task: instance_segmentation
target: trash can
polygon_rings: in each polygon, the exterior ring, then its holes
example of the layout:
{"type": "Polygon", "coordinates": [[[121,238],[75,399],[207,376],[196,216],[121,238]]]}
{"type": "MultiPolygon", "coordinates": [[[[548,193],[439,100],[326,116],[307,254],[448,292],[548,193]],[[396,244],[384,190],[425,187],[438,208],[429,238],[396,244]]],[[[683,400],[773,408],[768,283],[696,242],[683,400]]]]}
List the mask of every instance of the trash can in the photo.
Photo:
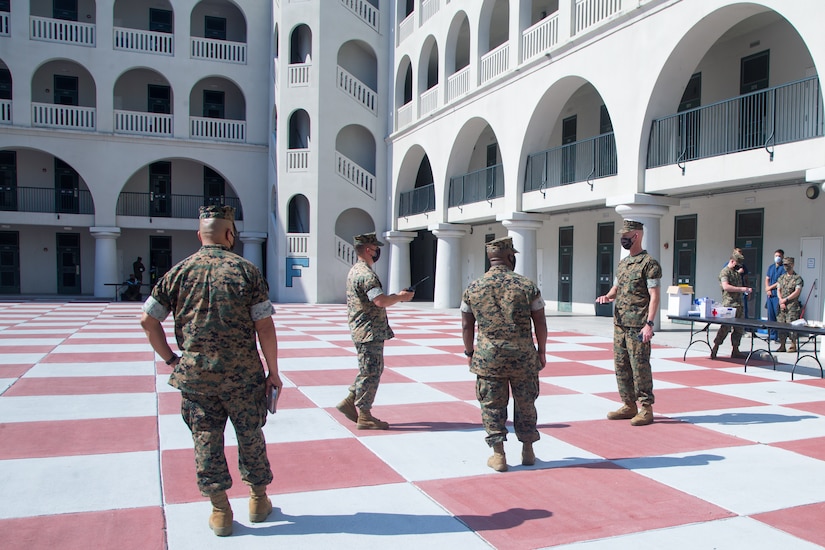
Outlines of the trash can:
{"type": "Polygon", "coordinates": [[[693,288],[688,285],[677,285],[668,287],[668,305],[667,314],[673,316],[686,316],[692,307],[693,288]]]}

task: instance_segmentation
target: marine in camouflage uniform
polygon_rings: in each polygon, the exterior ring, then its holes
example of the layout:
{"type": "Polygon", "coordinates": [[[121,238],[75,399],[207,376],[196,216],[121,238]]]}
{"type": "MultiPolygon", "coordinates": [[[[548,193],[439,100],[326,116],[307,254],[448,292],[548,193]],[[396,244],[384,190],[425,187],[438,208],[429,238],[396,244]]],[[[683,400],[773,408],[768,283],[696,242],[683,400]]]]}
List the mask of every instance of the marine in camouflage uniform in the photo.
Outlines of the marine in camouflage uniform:
{"type": "MultiPolygon", "coordinates": [[[[739,272],[739,267],[745,261],[740,249],[734,249],[728,263],[719,274],[719,279],[722,290],[722,306],[735,308],[735,318],[740,319],[744,318],[744,294],[753,290],[743,286],[742,276],[739,272]]],[[[732,330],[731,340],[732,350],[731,358],[743,358],[747,356],[739,351],[740,342],[744,332],[743,327],[736,327],[732,329],[730,325],[721,324],[714,339],[714,344],[711,350],[711,358],[715,359],[720,345],[723,343],[728,334],[732,330]]]]}
{"type": "Polygon", "coordinates": [[[346,289],[348,321],[352,339],[358,354],[359,373],[348,390],[348,396],[336,406],[345,416],[357,424],[357,429],[388,429],[389,424],[372,416],[371,411],[384,367],[384,341],[393,338],[394,334],[388,322],[386,308],[398,302],[411,300],[414,295],[412,291],[403,290],[396,294],[386,295],[377,274],[373,271],[372,266],[380,256],[380,247],[385,244],[378,240],[374,232],[353,237],[358,259],[348,273],[346,289]]]}
{"type": "MultiPolygon", "coordinates": [[[[801,317],[801,306],[799,301],[799,297],[804,284],[802,277],[794,271],[794,257],[785,257],[783,261],[785,273],[780,276],[777,282],[777,293],[779,300],[779,309],[777,313],[777,321],[781,323],[791,323],[801,317]]],[[[785,342],[788,336],[788,331],[779,331],[780,348],[776,351],[785,351],[785,342]]],[[[796,352],[796,338],[792,335],[790,346],[787,351],[796,352]]]]}
{"type": "Polygon", "coordinates": [[[622,246],[630,252],[618,265],[613,287],[604,295],[597,298],[597,302],[605,304],[614,301],[614,362],[619,394],[624,406],[608,414],[608,420],[630,419],[633,426],[647,425],[653,422],[652,406],[655,402],[650,357],[654,320],[659,308],[662,271],[660,264],[642,248],[643,223],[633,220],[624,220],[622,228],[618,233],[622,234],[622,246]]]}
{"type": "Polygon", "coordinates": [[[232,486],[224,451],[224,432],[227,419],[231,419],[238,441],[239,467],[243,481],[251,487],[250,515],[251,521],[263,521],[272,509],[264,490],[273,479],[262,428],[266,422],[266,391],[270,386],[282,387],[277,366],[277,339],[271,317],[274,311],[268,296],[267,283],[255,265],[230,250],[235,238],[232,207],[202,207],[199,234],[203,245],[198,251],[173,267],[158,281],[144,305],[142,323],[155,350],[174,368],[168,383],[182,392],[181,414],[193,437],[198,487],[204,496],[209,496],[221,517],[210,517],[210,525],[218,536],[231,534],[232,515],[224,492],[232,486]],[[182,354],[179,359],[166,342],[161,323],[171,312],[173,316],[175,337],[182,354]],[[257,332],[270,374],[265,374],[256,343],[257,332]]]}
{"type": "Polygon", "coordinates": [[[470,371],[477,376],[476,395],[480,405],[487,444],[495,450],[487,464],[498,471],[505,471],[507,467],[503,447],[508,431],[506,425],[510,389],[514,399],[514,427],[518,440],[523,443],[522,464],[531,465],[536,461],[531,444],[539,439],[535,402],[539,394],[538,372],[544,368],[547,331],[543,300],[537,285],[527,278],[514,272],[516,251],[509,236],[487,243],[487,253],[491,263],[490,269],[480,278],[470,284],[464,292],[460,308],[462,313],[462,332],[466,355],[470,358],[470,371]],[[530,323],[534,325],[538,349],[534,343],[530,323]],[[478,327],[477,343],[472,346],[476,323],[478,327]]]}

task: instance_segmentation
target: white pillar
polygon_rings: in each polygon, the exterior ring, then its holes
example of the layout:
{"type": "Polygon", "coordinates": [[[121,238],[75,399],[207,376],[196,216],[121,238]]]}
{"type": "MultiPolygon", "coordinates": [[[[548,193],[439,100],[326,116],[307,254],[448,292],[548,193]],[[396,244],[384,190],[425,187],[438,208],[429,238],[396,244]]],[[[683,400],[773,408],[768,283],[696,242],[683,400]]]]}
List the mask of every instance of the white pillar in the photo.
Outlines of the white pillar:
{"type": "Polygon", "coordinates": [[[118,279],[117,266],[116,239],[122,234],[119,227],[90,227],[90,233],[95,239],[94,295],[96,297],[108,298],[114,295],[113,287],[103,286],[107,283],[118,283],[123,282],[118,279]]]}
{"type": "Polygon", "coordinates": [[[409,245],[418,234],[415,232],[389,231],[382,234],[389,244],[389,279],[388,292],[396,292],[403,288],[409,287],[412,283],[410,279],[410,254],[409,245]]]}
{"type": "Polygon", "coordinates": [[[454,224],[437,224],[427,228],[438,238],[437,246],[434,303],[434,308],[439,309],[455,308],[459,307],[462,293],[461,282],[461,262],[460,239],[469,232],[467,226],[454,224]]]}
{"type": "Polygon", "coordinates": [[[262,244],[265,240],[268,234],[259,232],[240,232],[238,237],[243,244],[243,257],[253,263],[261,270],[263,269],[263,263],[262,244]]]}
{"type": "Polygon", "coordinates": [[[515,272],[523,275],[533,281],[537,281],[537,261],[536,257],[537,243],[537,232],[543,224],[543,220],[541,216],[517,212],[511,212],[497,217],[508,231],[508,235],[512,238],[515,249],[519,251],[517,259],[515,272]]]}

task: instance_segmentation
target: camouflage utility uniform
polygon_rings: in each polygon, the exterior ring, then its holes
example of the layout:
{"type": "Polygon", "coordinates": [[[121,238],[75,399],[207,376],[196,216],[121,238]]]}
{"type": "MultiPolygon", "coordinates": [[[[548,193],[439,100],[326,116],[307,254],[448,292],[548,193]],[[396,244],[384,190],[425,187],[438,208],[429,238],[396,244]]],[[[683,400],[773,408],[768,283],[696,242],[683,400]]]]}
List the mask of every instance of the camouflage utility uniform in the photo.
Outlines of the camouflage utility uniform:
{"type": "MultiPolygon", "coordinates": [[[[801,289],[804,284],[803,279],[798,273],[794,272],[793,274],[785,273],[780,276],[778,280],[778,286],[783,298],[791,295],[797,288],[801,289]]],[[[785,304],[785,309],[779,308],[777,314],[777,321],[783,323],[790,323],[801,318],[801,306],[798,295],[797,297],[791,300],[787,300],[785,304]]],[[[787,331],[779,332],[779,338],[781,342],[787,337],[787,331]]]]}
{"type": "Polygon", "coordinates": [[[272,315],[274,311],[268,296],[268,287],[259,270],[250,262],[221,245],[203,245],[199,251],[176,265],[158,281],[144,307],[145,313],[160,321],[173,314],[176,341],[183,354],[169,378],[169,384],[182,392],[182,415],[193,436],[198,485],[202,495],[211,496],[233,486],[224,452],[224,433],[227,417],[231,420],[237,434],[240,470],[244,483],[253,486],[269,485],[273,477],[267,455],[262,428],[266,421],[265,376],[256,343],[255,322],[272,315]]]}
{"type": "Polygon", "coordinates": [[[624,403],[633,403],[637,401],[643,405],[652,405],[654,401],[652,373],[650,363],[651,343],[640,341],[639,335],[648,318],[650,299],[649,289],[659,286],[663,271],[658,261],[649,255],[645,249],[636,255],[623,258],[618,265],[615,284],[617,289],[614,312],[614,362],[619,394],[624,403]]]}
{"type": "Polygon", "coordinates": [[[384,293],[381,283],[377,275],[363,259],[359,259],[349,271],[347,279],[347,301],[348,321],[352,339],[358,352],[359,373],[348,391],[355,394],[355,406],[361,411],[370,411],[376,395],[384,365],[383,351],[384,341],[393,338],[394,334],[388,323],[386,308],[375,305],[372,300],[384,293]]]}
{"type": "MultiPolygon", "coordinates": [[[[743,293],[739,292],[731,292],[723,289],[722,294],[722,307],[732,307],[736,309],[735,318],[739,319],[744,318],[744,312],[743,293]]],[[[743,285],[742,276],[737,270],[726,265],[719,274],[720,283],[725,282],[734,287],[740,287],[743,285]]],[[[715,345],[721,345],[731,330],[731,326],[722,324],[718,330],[714,340],[715,345]]],[[[731,344],[733,348],[738,348],[745,330],[741,327],[735,327],[732,329],[731,344]]]]}
{"type": "Polygon", "coordinates": [[[491,447],[506,440],[507,406],[511,387],[514,401],[514,427],[518,440],[524,443],[532,443],[539,439],[535,402],[539,394],[538,373],[542,368],[531,332],[531,312],[545,307],[539,289],[530,279],[514,272],[505,266],[499,265],[490,268],[485,275],[470,284],[463,294],[461,312],[473,314],[478,325],[478,338],[469,371],[477,375],[476,394],[481,407],[482,419],[487,434],[486,441],[491,447]]]}

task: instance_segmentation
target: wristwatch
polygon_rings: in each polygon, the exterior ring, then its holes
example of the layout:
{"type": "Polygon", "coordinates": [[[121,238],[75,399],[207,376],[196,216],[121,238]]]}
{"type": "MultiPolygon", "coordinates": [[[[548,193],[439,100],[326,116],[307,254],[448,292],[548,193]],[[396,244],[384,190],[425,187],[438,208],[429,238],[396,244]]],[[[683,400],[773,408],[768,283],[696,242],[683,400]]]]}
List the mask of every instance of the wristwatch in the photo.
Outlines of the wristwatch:
{"type": "Polygon", "coordinates": [[[169,359],[165,361],[166,366],[167,365],[170,365],[176,361],[179,357],[178,355],[173,353],[173,356],[169,359]]]}
{"type": "Polygon", "coordinates": [[[654,322],[650,320],[647,320],[646,323],[647,326],[654,327],[654,322]]]}

